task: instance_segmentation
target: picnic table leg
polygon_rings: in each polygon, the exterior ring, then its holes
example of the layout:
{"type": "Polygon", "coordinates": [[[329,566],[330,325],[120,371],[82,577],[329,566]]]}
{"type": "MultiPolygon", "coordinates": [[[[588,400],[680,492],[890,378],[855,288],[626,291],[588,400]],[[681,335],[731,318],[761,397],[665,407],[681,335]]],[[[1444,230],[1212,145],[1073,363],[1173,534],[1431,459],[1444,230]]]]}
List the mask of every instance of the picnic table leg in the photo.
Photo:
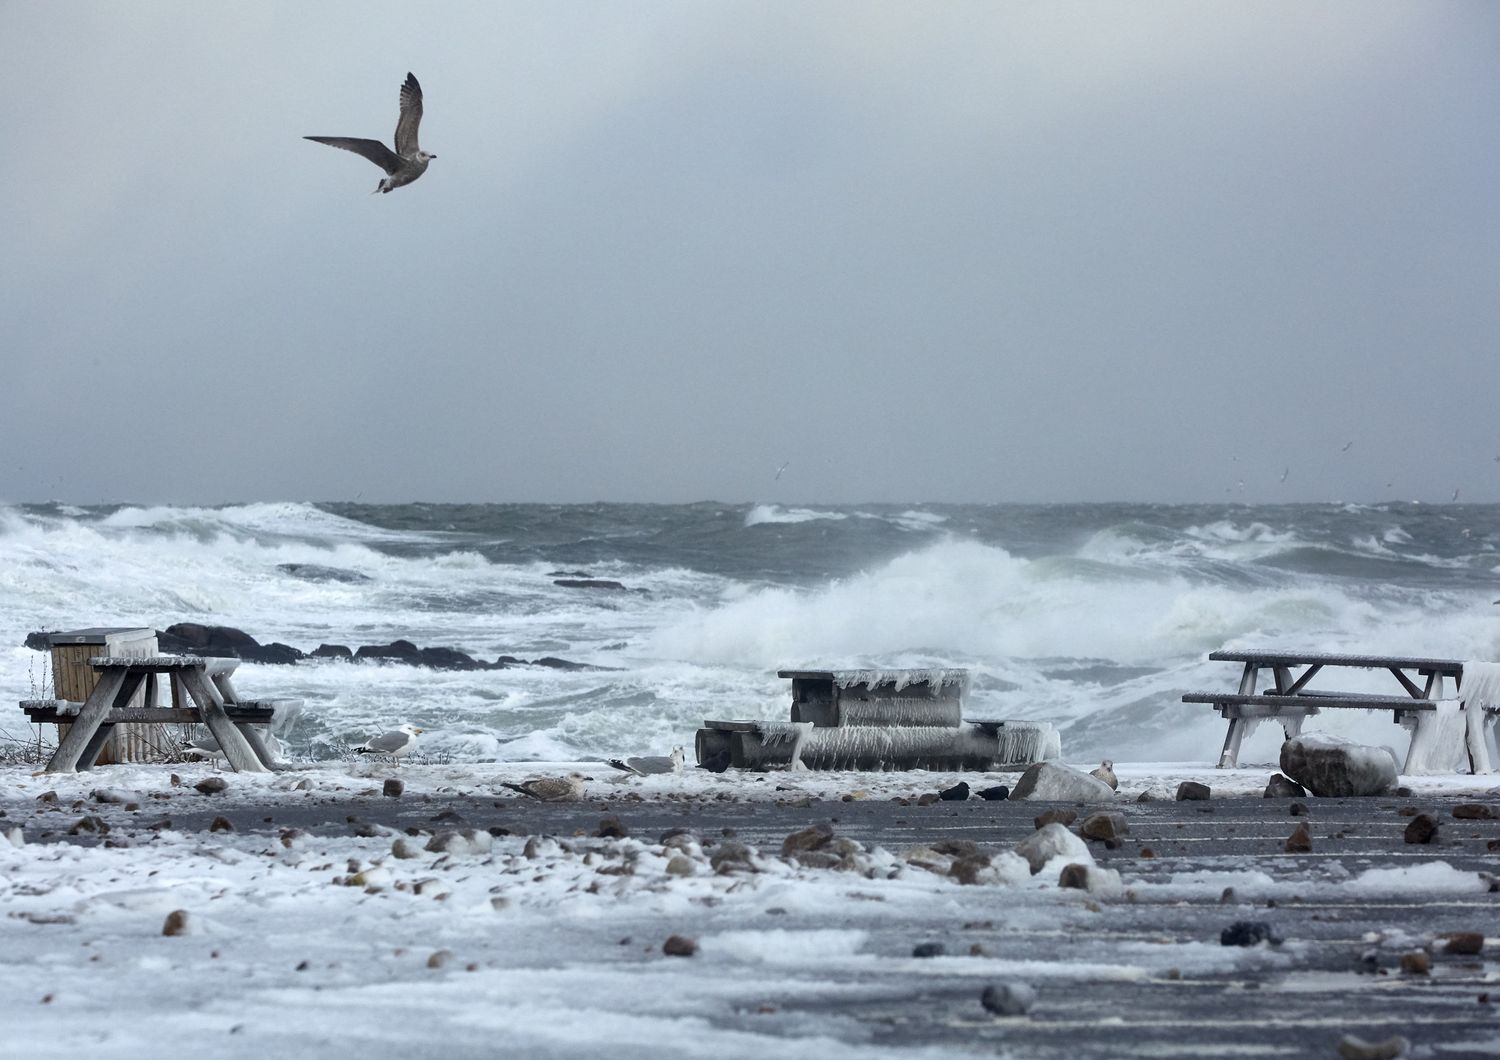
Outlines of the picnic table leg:
{"type": "Polygon", "coordinates": [[[185,670],[181,676],[183,685],[196,704],[201,716],[224,752],[230,767],[239,772],[262,772],[266,771],[249,744],[219,703],[202,672],[195,670],[185,670]]]}
{"type": "Polygon", "coordinates": [[[1239,718],[1231,718],[1223,749],[1218,764],[1220,769],[1237,767],[1237,761],[1246,723],[1245,719],[1239,718]]]}
{"type": "Polygon", "coordinates": [[[49,762],[44,772],[51,773],[76,772],[80,758],[115,703],[116,695],[123,687],[126,673],[121,670],[105,670],[49,762]]]}
{"type": "Polygon", "coordinates": [[[115,727],[113,723],[106,721],[101,723],[79,756],[77,767],[78,771],[92,770],[105,743],[112,734],[115,727]]]}
{"type": "Polygon", "coordinates": [[[275,766],[274,758],[259,733],[251,723],[237,723],[236,726],[243,737],[261,763],[269,769],[274,770],[275,766]]]}

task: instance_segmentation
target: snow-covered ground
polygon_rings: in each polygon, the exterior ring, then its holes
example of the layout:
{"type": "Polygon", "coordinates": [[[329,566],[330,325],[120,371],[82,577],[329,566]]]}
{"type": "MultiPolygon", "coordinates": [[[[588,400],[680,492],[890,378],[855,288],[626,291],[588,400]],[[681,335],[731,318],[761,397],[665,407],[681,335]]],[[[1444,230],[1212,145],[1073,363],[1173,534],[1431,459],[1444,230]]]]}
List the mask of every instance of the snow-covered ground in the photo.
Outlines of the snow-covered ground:
{"type": "MultiPolygon", "coordinates": [[[[950,873],[963,850],[834,840],[804,862],[769,843],[747,851],[705,827],[719,802],[909,798],[953,784],[958,775],[821,773],[619,776],[594,763],[464,765],[358,762],[309,766],[269,775],[217,774],[209,767],[120,766],[74,775],[37,775],[19,766],[0,770],[0,1055],[19,1057],[156,1057],[190,1049],[215,1056],[468,1057],[925,1057],[1005,1054],[1002,1017],[979,1004],[985,985],[1024,982],[1048,1004],[1099,990],[1242,974],[1267,980],[1303,972],[1310,942],[1235,948],[1210,940],[1164,945],[1099,930],[1116,908],[1219,902],[1227,887],[1256,903],[1358,895],[1360,901],[1400,903],[1408,896],[1482,905],[1492,883],[1481,873],[1451,866],[1441,852],[1330,874],[1248,860],[1216,870],[1142,876],[1095,867],[1088,890],[1058,887],[1061,866],[1096,862],[1082,839],[1061,840],[1050,863],[1034,875],[1021,855],[995,846],[966,883],[950,873]],[[424,835],[330,819],[326,828],[277,825],[218,832],[163,824],[222,806],[263,807],[268,817],[367,800],[372,809],[388,806],[382,780],[400,776],[406,801],[423,799],[435,816],[448,796],[518,798],[504,783],[577,769],[589,774],[588,795],[628,815],[626,799],[677,800],[696,809],[689,835],[572,836],[502,835],[435,822],[424,835]],[[902,1018],[926,991],[948,1031],[928,1045],[903,1032],[902,1018]],[[937,936],[948,940],[942,955],[914,957],[914,946],[937,936]],[[223,794],[203,795],[193,784],[216,775],[228,783],[223,794]],[[674,934],[696,944],[690,957],[663,952],[674,934]],[[107,834],[78,824],[87,816],[108,824],[107,834]],[[956,948],[962,928],[981,941],[956,948]]],[[[1121,807],[1149,789],[1168,799],[1185,778],[1210,783],[1216,796],[1259,795],[1270,770],[1118,764],[1121,807]]],[[[1495,776],[1410,779],[1418,795],[1494,797],[1495,776]]],[[[1016,776],[964,777],[975,788],[1016,776]]]]}

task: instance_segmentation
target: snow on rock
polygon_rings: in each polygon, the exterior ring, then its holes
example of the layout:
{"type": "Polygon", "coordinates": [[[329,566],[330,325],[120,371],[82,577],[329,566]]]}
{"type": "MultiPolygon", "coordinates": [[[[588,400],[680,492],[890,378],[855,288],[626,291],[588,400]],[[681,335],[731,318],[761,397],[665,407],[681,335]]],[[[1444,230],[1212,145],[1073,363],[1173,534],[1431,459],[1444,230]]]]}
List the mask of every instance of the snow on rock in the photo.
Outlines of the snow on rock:
{"type": "Polygon", "coordinates": [[[1016,845],[1015,852],[1027,862],[1033,875],[1047,872],[1050,876],[1053,862],[1076,864],[1091,866],[1095,863],[1085,841],[1058,822],[1050,822],[1016,845]]]}
{"type": "Polygon", "coordinates": [[[1030,766],[1012,788],[1010,796],[1012,800],[1059,801],[1099,803],[1112,800],[1115,794],[1114,789],[1097,777],[1056,762],[1044,761],[1030,766]]]}
{"type": "Polygon", "coordinates": [[[1397,782],[1396,763],[1388,749],[1363,745],[1329,734],[1306,734],[1286,740],[1280,752],[1280,768],[1286,776],[1319,797],[1347,797],[1377,795],[1394,789],[1397,782]]]}

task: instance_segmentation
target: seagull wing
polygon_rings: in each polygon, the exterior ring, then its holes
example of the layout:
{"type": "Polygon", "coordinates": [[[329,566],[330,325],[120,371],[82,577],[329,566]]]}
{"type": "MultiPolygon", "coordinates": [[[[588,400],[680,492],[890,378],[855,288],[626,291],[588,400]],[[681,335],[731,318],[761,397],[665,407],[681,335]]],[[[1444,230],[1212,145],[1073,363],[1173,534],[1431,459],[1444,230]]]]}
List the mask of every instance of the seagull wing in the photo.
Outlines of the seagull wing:
{"type": "Polygon", "coordinates": [[[394,174],[403,164],[398,155],[378,141],[370,139],[338,137],[304,136],[305,139],[353,152],[360,155],[379,166],[388,174],[394,174]]]}
{"type": "Polygon", "coordinates": [[[409,157],[418,150],[418,129],[423,113],[423,102],[422,89],[413,75],[409,71],[407,77],[400,90],[400,113],[394,137],[395,151],[397,155],[409,157]]]}
{"type": "Polygon", "coordinates": [[[380,753],[390,753],[406,747],[413,739],[409,734],[398,730],[394,730],[373,738],[364,746],[369,750],[380,753]]]}

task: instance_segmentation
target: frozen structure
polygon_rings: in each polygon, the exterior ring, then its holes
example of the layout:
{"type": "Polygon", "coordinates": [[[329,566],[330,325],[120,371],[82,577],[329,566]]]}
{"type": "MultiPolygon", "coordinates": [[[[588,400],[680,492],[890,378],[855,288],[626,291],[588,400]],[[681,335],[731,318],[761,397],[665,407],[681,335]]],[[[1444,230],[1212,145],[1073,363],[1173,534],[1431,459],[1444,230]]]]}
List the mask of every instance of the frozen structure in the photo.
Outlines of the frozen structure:
{"type": "Polygon", "coordinates": [[[699,765],[713,768],[849,770],[886,771],[917,769],[944,771],[1022,769],[1035,762],[1060,757],[1060,738],[1051,723],[1030,721],[963,721],[963,704],[969,686],[968,671],[962,669],[779,671],[778,676],[793,680],[790,722],[706,721],[696,734],[695,751],[699,765]]]}

